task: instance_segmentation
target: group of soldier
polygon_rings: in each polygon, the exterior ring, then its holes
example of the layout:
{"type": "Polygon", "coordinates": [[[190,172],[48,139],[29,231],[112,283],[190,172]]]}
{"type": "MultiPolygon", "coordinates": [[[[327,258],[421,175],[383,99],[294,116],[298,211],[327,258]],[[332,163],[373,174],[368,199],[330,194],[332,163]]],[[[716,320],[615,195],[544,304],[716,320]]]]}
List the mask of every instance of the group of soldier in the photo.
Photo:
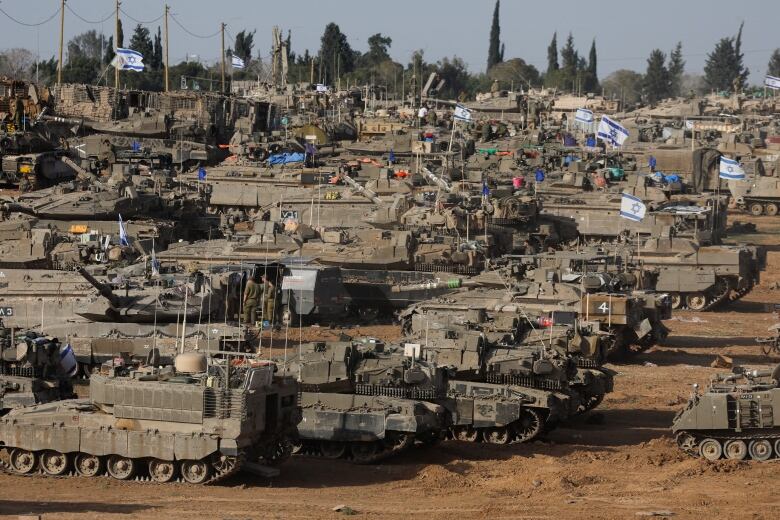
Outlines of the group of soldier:
{"type": "Polygon", "coordinates": [[[266,273],[255,273],[248,278],[244,289],[242,302],[243,314],[243,321],[249,326],[257,326],[258,320],[258,311],[263,321],[273,325],[276,323],[276,297],[277,287],[266,273]]]}

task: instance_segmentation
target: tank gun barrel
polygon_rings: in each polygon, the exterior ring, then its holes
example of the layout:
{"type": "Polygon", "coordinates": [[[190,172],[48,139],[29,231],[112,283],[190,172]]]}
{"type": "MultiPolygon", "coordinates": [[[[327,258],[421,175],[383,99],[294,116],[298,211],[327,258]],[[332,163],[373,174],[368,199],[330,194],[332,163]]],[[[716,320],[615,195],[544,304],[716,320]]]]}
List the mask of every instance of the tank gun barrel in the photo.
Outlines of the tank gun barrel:
{"type": "Polygon", "coordinates": [[[65,117],[48,115],[41,113],[39,119],[43,121],[53,122],[66,124],[83,126],[89,128],[89,124],[83,120],[78,118],[69,118],[65,117]]]}
{"type": "Polygon", "coordinates": [[[94,287],[98,290],[101,295],[110,301],[112,305],[117,306],[119,305],[119,297],[115,295],[109,286],[99,281],[82,267],[78,267],[78,273],[83,277],[94,287]]]}
{"type": "Polygon", "coordinates": [[[361,185],[348,176],[343,174],[340,178],[355,191],[369,200],[378,205],[382,205],[384,203],[382,201],[375,192],[361,185]]]}
{"type": "Polygon", "coordinates": [[[433,173],[427,168],[423,167],[422,172],[425,178],[430,182],[436,185],[448,193],[453,193],[453,189],[451,185],[446,181],[433,173]]]}

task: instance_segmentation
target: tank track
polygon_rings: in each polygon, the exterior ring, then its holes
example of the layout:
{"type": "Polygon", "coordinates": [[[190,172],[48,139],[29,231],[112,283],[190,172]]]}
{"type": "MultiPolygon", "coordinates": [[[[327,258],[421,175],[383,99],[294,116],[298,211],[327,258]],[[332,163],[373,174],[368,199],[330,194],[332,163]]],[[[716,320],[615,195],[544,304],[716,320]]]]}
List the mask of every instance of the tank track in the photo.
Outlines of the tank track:
{"type": "Polygon", "coordinates": [[[300,439],[299,443],[294,450],[295,455],[329,459],[344,459],[356,464],[374,464],[388,459],[410,449],[415,443],[415,434],[399,433],[394,442],[385,442],[388,440],[374,441],[333,441],[300,439]]]}
{"type": "MultiPolygon", "coordinates": [[[[685,430],[676,433],[675,440],[679,448],[688,455],[706,460],[700,453],[699,448],[702,441],[706,439],[713,439],[719,442],[722,449],[726,441],[740,440],[749,443],[750,441],[767,440],[773,447],[774,453],[769,459],[780,459],[780,431],[768,432],[760,432],[752,434],[742,435],[734,433],[718,434],[707,435],[706,432],[692,432],[685,430]],[[690,440],[696,441],[692,443],[686,441],[690,440]]],[[[724,452],[719,459],[728,459],[724,452]]],[[[750,460],[749,452],[744,460],[750,460]]]]}
{"type": "MultiPolygon", "coordinates": [[[[103,462],[101,471],[95,475],[90,477],[83,476],[73,468],[73,456],[69,457],[70,470],[61,475],[49,475],[42,469],[40,461],[40,453],[36,452],[36,460],[34,469],[28,473],[21,473],[17,471],[7,462],[0,457],[0,471],[8,475],[16,477],[58,479],[66,479],[75,477],[94,478],[112,478],[106,468],[105,457],[101,457],[103,462]]],[[[217,484],[239,473],[244,459],[244,453],[236,457],[230,457],[235,461],[226,470],[220,470],[207,459],[200,459],[208,464],[211,469],[211,473],[207,480],[199,484],[191,484],[181,477],[179,467],[177,463],[177,477],[167,483],[181,483],[191,485],[212,485],[217,484]]],[[[160,483],[151,478],[148,474],[148,465],[145,459],[133,459],[137,462],[141,461],[141,472],[129,479],[122,480],[146,483],[160,483]]],[[[8,457],[13,448],[4,447],[8,457]]]]}
{"type": "Polygon", "coordinates": [[[449,429],[448,437],[452,439],[475,443],[482,442],[500,445],[516,444],[535,440],[554,426],[547,423],[543,412],[529,408],[525,408],[526,415],[505,426],[499,427],[473,427],[469,425],[454,426],[449,429]]]}
{"type": "Polygon", "coordinates": [[[707,302],[701,310],[691,309],[686,305],[682,294],[680,294],[681,302],[680,308],[686,308],[695,312],[703,312],[713,310],[724,303],[737,300],[748,294],[752,290],[752,286],[741,291],[733,290],[729,290],[720,295],[712,296],[707,294],[707,302]]]}

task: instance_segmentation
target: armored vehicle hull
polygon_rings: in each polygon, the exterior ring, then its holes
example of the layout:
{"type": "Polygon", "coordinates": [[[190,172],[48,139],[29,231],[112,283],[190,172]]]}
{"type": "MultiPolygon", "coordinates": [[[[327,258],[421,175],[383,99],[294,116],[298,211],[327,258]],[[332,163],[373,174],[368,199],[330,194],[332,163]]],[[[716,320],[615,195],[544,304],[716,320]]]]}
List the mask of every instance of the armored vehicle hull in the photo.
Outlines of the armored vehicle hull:
{"type": "Polygon", "coordinates": [[[244,464],[255,464],[261,460],[274,463],[290,453],[286,449],[295,434],[295,426],[300,418],[296,405],[296,386],[291,380],[273,377],[273,365],[243,370],[235,369],[232,376],[225,372],[196,375],[182,374],[166,378],[153,374],[135,377],[95,374],[90,381],[90,399],[63,401],[14,410],[0,420],[0,445],[8,451],[8,472],[25,475],[38,471],[51,476],[79,475],[92,477],[105,473],[121,481],[144,475],[157,482],[169,482],[178,478],[192,484],[214,483],[238,472],[244,464]]]}
{"type": "Polygon", "coordinates": [[[686,453],[712,461],[723,458],[741,460],[748,458],[759,461],[780,458],[780,416],[771,412],[780,405],[780,365],[772,371],[742,371],[732,375],[716,377],[708,390],[701,394],[695,391],[685,408],[676,415],[672,427],[679,446],[686,453]]]}
{"type": "Polygon", "coordinates": [[[382,395],[365,395],[303,392],[301,396],[302,420],[298,428],[301,441],[300,451],[328,458],[346,458],[356,463],[375,463],[397,454],[411,447],[417,442],[427,442],[439,437],[446,420],[443,406],[420,400],[399,398],[382,395]]]}

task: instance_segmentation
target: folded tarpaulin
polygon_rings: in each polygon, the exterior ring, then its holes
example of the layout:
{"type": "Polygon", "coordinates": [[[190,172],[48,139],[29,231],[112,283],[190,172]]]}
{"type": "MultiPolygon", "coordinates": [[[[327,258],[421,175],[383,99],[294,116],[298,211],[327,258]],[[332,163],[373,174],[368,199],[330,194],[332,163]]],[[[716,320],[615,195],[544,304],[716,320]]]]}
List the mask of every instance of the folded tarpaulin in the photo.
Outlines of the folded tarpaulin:
{"type": "Polygon", "coordinates": [[[285,153],[273,154],[267,159],[268,165],[285,164],[299,162],[303,162],[305,158],[304,153],[285,153]]]}

